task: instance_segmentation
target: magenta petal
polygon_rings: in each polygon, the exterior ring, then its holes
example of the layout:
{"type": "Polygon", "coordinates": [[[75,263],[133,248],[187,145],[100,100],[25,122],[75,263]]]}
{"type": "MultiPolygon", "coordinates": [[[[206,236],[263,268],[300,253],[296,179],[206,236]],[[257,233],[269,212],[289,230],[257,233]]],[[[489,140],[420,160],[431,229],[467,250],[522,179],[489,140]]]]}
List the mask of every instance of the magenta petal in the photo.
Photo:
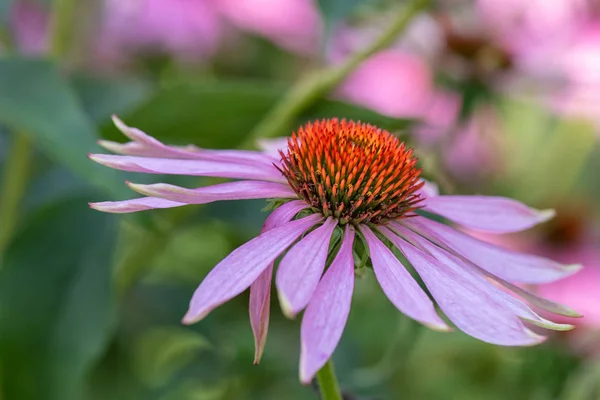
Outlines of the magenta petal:
{"type": "Polygon", "coordinates": [[[187,325],[198,321],[205,317],[209,312],[221,304],[236,296],[249,287],[267,267],[301,235],[320,221],[322,217],[315,214],[302,219],[293,221],[265,232],[236,249],[217,265],[211,271],[196,290],[191,300],[189,309],[183,320],[187,325]]]}
{"type": "Polygon", "coordinates": [[[353,247],[355,233],[353,226],[347,225],[341,247],[337,255],[319,283],[316,290],[311,299],[303,317],[301,331],[300,380],[307,385],[313,377],[323,366],[332,355],[342,335],[349,314],[354,284],[354,270],[353,247]]]}
{"type": "Polygon", "coordinates": [[[170,174],[200,176],[229,178],[236,179],[253,179],[280,182],[285,182],[285,180],[280,172],[273,166],[269,166],[260,164],[250,165],[237,164],[222,162],[199,160],[141,157],[98,154],[91,154],[89,158],[101,164],[115,169],[134,172],[140,172],[156,174],[170,174]]]}
{"type": "Polygon", "coordinates": [[[193,189],[189,189],[164,183],[145,185],[129,183],[130,188],[144,195],[161,198],[182,203],[195,204],[203,204],[216,201],[250,199],[281,198],[294,198],[298,195],[286,184],[272,182],[258,181],[237,181],[193,189]]]}
{"type": "Polygon", "coordinates": [[[117,117],[113,115],[113,121],[120,131],[133,141],[125,144],[121,144],[113,142],[101,141],[100,143],[103,147],[120,154],[150,157],[192,159],[196,159],[209,161],[228,162],[248,164],[260,163],[270,165],[279,159],[260,152],[244,150],[207,150],[191,145],[185,147],[173,146],[168,146],[138,129],[126,125],[117,117]]]}
{"type": "Polygon", "coordinates": [[[338,222],[330,217],[323,225],[307,235],[289,250],[280,262],[276,278],[276,284],[282,309],[285,315],[291,318],[306,307],[322,275],[325,265],[332,233],[338,222]]]}
{"type": "Polygon", "coordinates": [[[515,312],[515,304],[505,301],[499,297],[491,284],[481,277],[466,272],[460,265],[460,260],[440,249],[426,240],[407,230],[401,232],[406,237],[415,244],[425,249],[429,254],[400,238],[386,228],[381,228],[382,233],[396,245],[417,271],[442,310],[458,327],[466,333],[483,341],[494,344],[511,346],[520,345],[533,345],[541,342],[544,338],[535,334],[526,328],[515,312]]]}
{"type": "MultiPolygon", "coordinates": [[[[508,281],[535,284],[551,282],[573,274],[579,270],[579,266],[564,266],[552,260],[532,255],[515,252],[477,239],[446,225],[421,217],[416,217],[401,223],[433,241],[447,250],[468,260],[494,275],[508,281]]],[[[392,223],[390,227],[395,228],[397,223],[392,223]]]]}
{"type": "Polygon", "coordinates": [[[491,196],[454,196],[447,196],[427,197],[425,204],[425,209],[449,219],[454,222],[473,229],[495,233],[505,233],[521,231],[551,219],[554,215],[554,210],[539,210],[533,209],[513,199],[491,196]]]}
{"type": "MultiPolygon", "coordinates": [[[[273,268],[273,263],[271,263],[250,286],[250,294],[249,309],[250,319],[255,341],[255,354],[254,363],[258,363],[262,355],[266,341],[268,329],[270,312],[271,283],[273,268]]],[[[267,219],[263,227],[263,232],[274,228],[288,222],[300,211],[308,207],[306,203],[302,201],[293,201],[284,204],[272,212],[267,219]]]]}
{"type": "Polygon", "coordinates": [[[187,204],[153,197],[144,197],[140,198],[122,201],[89,203],[90,207],[99,211],[111,213],[128,213],[154,209],[169,208],[183,206],[187,204]]]}
{"type": "Polygon", "coordinates": [[[382,289],[390,301],[404,314],[434,329],[441,330],[449,330],[448,326],[437,314],[432,301],[420,287],[410,274],[396,257],[375,235],[368,227],[364,225],[359,226],[361,232],[367,241],[375,275],[382,289]]]}

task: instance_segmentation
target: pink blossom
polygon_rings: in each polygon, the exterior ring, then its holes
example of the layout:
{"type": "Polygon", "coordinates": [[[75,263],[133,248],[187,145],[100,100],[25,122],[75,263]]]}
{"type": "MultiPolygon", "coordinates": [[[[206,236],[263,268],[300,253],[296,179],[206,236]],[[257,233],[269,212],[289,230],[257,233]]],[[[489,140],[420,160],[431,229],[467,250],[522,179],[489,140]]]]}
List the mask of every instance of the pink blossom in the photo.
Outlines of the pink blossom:
{"type": "Polygon", "coordinates": [[[16,47],[23,53],[28,54],[41,54],[46,52],[48,48],[48,38],[49,14],[44,8],[32,1],[22,0],[16,0],[11,10],[10,23],[11,29],[13,33],[16,47]]]}
{"type": "Polygon", "coordinates": [[[456,229],[460,227],[495,233],[508,233],[526,230],[553,217],[552,210],[536,210],[509,198],[490,196],[439,195],[433,186],[421,180],[412,150],[390,133],[371,125],[334,119],[306,124],[295,132],[275,157],[272,152],[208,149],[168,146],[115,118],[116,125],[131,141],[125,144],[103,141],[101,145],[119,155],[91,154],[91,159],[108,167],[133,172],[217,177],[235,179],[230,182],[192,189],[161,183],[147,185],[128,183],[129,187],[146,197],[120,201],[92,203],[91,207],[101,211],[119,213],[241,199],[275,199],[283,203],[268,216],[261,234],[233,251],[208,274],[194,294],[183,322],[189,324],[202,320],[214,309],[250,288],[250,318],[256,345],[255,363],[259,361],[265,345],[269,320],[270,288],[273,275],[281,308],[286,316],[293,318],[305,309],[301,329],[300,380],[307,384],[333,354],[347,321],[354,285],[355,251],[369,255],[371,268],[385,295],[399,311],[433,329],[447,331],[452,328],[439,315],[432,301],[461,331],[486,342],[506,346],[534,345],[545,339],[527,328],[526,322],[550,329],[565,330],[573,326],[554,323],[540,316],[512,293],[517,294],[530,304],[560,315],[578,316],[571,308],[541,298],[511,283],[549,283],[576,273],[578,266],[566,266],[545,258],[519,253],[483,242],[456,229]],[[403,254],[423,280],[433,299],[427,295],[392,251],[392,246],[403,254]],[[445,218],[453,224],[446,225],[414,212],[420,209],[445,218]]]}
{"type": "Polygon", "coordinates": [[[217,13],[209,0],[136,0],[132,1],[108,0],[105,7],[104,23],[101,30],[100,45],[104,52],[117,55],[121,52],[130,51],[169,52],[185,59],[193,59],[202,57],[215,51],[218,45],[222,32],[221,22],[217,13]]]}
{"type": "Polygon", "coordinates": [[[263,36],[283,47],[292,51],[304,54],[314,54],[318,49],[318,41],[320,36],[321,26],[320,16],[315,3],[311,0],[280,0],[276,1],[266,0],[216,0],[212,3],[226,19],[235,26],[243,30],[263,36]]]}
{"type": "Polygon", "coordinates": [[[366,61],[353,72],[339,88],[337,92],[339,96],[349,101],[374,110],[382,114],[397,117],[417,117],[423,114],[430,102],[433,83],[432,73],[426,63],[416,56],[397,50],[387,50],[378,53],[366,61]]]}

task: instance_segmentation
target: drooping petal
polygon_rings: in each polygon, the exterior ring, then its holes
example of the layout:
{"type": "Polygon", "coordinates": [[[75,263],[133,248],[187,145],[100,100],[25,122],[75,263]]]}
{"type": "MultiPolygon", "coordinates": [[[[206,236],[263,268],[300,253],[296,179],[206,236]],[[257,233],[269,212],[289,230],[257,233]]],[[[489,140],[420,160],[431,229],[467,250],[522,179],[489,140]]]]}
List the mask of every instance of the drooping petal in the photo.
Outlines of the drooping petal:
{"type": "Polygon", "coordinates": [[[273,166],[235,164],[231,163],[200,160],[157,158],[96,154],[92,154],[88,157],[98,163],[115,169],[133,172],[140,172],[156,174],[170,174],[215,177],[238,179],[252,179],[279,182],[285,182],[285,180],[279,171],[273,166]]]}
{"type": "Polygon", "coordinates": [[[276,284],[281,306],[285,315],[291,318],[305,308],[314,292],[324,270],[331,236],[338,222],[330,217],[322,226],[307,235],[289,250],[280,262],[276,278],[276,284]]]}
{"type": "MultiPolygon", "coordinates": [[[[260,361],[266,341],[268,330],[270,311],[271,283],[273,268],[273,263],[271,263],[250,286],[249,310],[251,326],[253,331],[255,342],[255,352],[254,363],[256,364],[260,361]]],[[[262,231],[264,232],[288,222],[299,212],[309,206],[303,201],[292,201],[282,205],[271,213],[265,222],[262,231]]]]}
{"type": "Polygon", "coordinates": [[[140,198],[122,201],[114,201],[89,203],[90,207],[99,211],[111,213],[129,213],[154,209],[169,208],[183,206],[187,204],[153,197],[144,197],[140,198]]]}
{"type": "MultiPolygon", "coordinates": [[[[485,290],[484,286],[473,280],[472,276],[466,275],[457,263],[456,258],[450,255],[445,256],[428,254],[423,250],[435,250],[433,246],[426,249],[420,249],[414,246],[422,247],[423,243],[410,243],[400,238],[386,228],[380,228],[381,232],[396,245],[417,271],[442,310],[458,327],[466,333],[485,342],[501,345],[531,345],[539,343],[544,339],[526,328],[511,308],[499,302],[495,297],[485,290]]],[[[407,235],[412,242],[411,231],[402,232],[403,236],[407,235]]]]}
{"type": "MultiPolygon", "coordinates": [[[[419,235],[404,228],[397,229],[402,236],[411,242],[415,243],[431,255],[437,260],[443,263],[456,266],[456,271],[464,277],[487,293],[500,306],[510,310],[518,317],[529,322],[548,329],[565,331],[572,329],[573,325],[554,323],[543,318],[536,313],[524,303],[492,283],[493,282],[486,279],[479,268],[462,260],[431,242],[425,237],[419,235]]],[[[395,240],[401,240],[396,237],[395,240]]]]}
{"type": "Polygon", "coordinates": [[[354,270],[353,247],[355,232],[351,225],[347,225],[341,247],[337,255],[319,283],[316,290],[311,299],[303,317],[301,331],[300,379],[302,383],[309,384],[313,377],[331,357],[341,337],[348,318],[354,285],[354,270]]]}
{"type": "MultiPolygon", "coordinates": [[[[485,270],[500,278],[514,282],[538,284],[551,282],[573,274],[578,271],[581,267],[577,265],[564,266],[552,260],[537,256],[515,252],[477,239],[446,225],[421,217],[415,217],[401,223],[406,226],[431,240],[440,246],[453,253],[469,260],[485,270]]],[[[392,228],[398,223],[394,222],[390,224],[392,228]]]]}
{"type": "Polygon", "coordinates": [[[288,185],[274,182],[256,181],[237,181],[193,189],[189,189],[173,185],[161,183],[146,185],[128,183],[129,187],[137,192],[148,196],[161,198],[182,203],[195,204],[204,204],[217,201],[251,199],[280,198],[296,198],[297,195],[288,185]]]}
{"type": "Polygon", "coordinates": [[[189,310],[183,319],[183,323],[190,324],[198,321],[203,318],[212,310],[221,304],[236,296],[249,287],[267,267],[301,235],[321,220],[321,216],[315,214],[287,223],[281,226],[267,231],[236,249],[211,270],[195,292],[191,300],[189,310]]]}
{"type": "Polygon", "coordinates": [[[98,142],[104,147],[119,154],[139,156],[164,158],[195,159],[210,161],[239,163],[246,164],[253,164],[258,163],[270,165],[279,158],[268,155],[261,152],[242,150],[210,150],[204,149],[191,145],[183,147],[177,146],[168,146],[140,130],[136,128],[127,126],[117,116],[112,117],[114,123],[120,131],[134,142],[124,144],[120,144],[115,142],[103,141],[98,142]]]}
{"type": "Polygon", "coordinates": [[[450,329],[444,321],[439,317],[431,300],[396,257],[375,235],[366,225],[360,225],[359,227],[368,245],[375,275],[382,289],[390,301],[403,313],[411,318],[416,320],[433,329],[445,331],[450,329]]]}
{"type": "Polygon", "coordinates": [[[428,197],[425,203],[425,210],[438,214],[454,222],[469,228],[494,233],[505,233],[521,231],[551,219],[554,215],[554,210],[539,210],[533,209],[513,199],[493,196],[461,196],[455,195],[449,196],[440,196],[428,197]]]}

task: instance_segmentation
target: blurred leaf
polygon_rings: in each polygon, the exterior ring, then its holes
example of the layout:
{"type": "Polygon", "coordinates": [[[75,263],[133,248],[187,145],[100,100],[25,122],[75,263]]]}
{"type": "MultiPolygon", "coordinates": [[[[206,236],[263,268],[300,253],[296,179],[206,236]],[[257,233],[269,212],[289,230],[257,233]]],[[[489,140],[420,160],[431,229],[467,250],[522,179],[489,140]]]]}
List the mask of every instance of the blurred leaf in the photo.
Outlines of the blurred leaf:
{"type": "Polygon", "coordinates": [[[503,151],[506,167],[505,181],[514,188],[514,196],[529,203],[545,205],[554,204],[570,194],[580,178],[594,147],[596,137],[592,123],[579,120],[558,120],[552,115],[538,106],[518,101],[505,101],[503,105],[503,129],[506,135],[505,147],[503,151]]]}
{"type": "Polygon", "coordinates": [[[159,387],[167,383],[176,372],[194,359],[202,351],[213,347],[208,340],[198,333],[191,330],[178,327],[161,327],[146,331],[140,339],[135,350],[135,357],[136,367],[142,381],[151,387],[159,387]]]}
{"type": "Polygon", "coordinates": [[[5,263],[0,271],[0,358],[2,365],[2,391],[6,399],[33,400],[79,400],[84,378],[106,344],[112,321],[111,259],[116,233],[116,218],[89,210],[84,199],[76,198],[42,209],[31,217],[6,253],[5,263]]]}
{"type": "Polygon", "coordinates": [[[152,94],[153,86],[149,81],[139,78],[130,77],[124,78],[111,78],[79,75],[71,78],[74,89],[78,94],[82,102],[83,107],[91,118],[97,123],[106,122],[114,114],[121,114],[129,112],[139,105],[152,94]]]}
{"type": "Polygon", "coordinates": [[[86,156],[88,152],[98,151],[96,129],[82,108],[68,81],[62,77],[54,65],[44,60],[23,59],[15,57],[0,59],[0,122],[6,124],[10,129],[27,134],[38,147],[55,161],[68,167],[74,172],[96,186],[117,195],[123,195],[127,193],[118,172],[98,165],[88,160],[86,156]]]}
{"type": "Polygon", "coordinates": [[[156,259],[151,273],[148,277],[149,281],[199,283],[207,273],[234,248],[228,237],[229,233],[225,224],[216,221],[212,223],[206,222],[187,228],[179,230],[175,233],[164,252],[156,259]]]}
{"type": "MultiPolygon", "coordinates": [[[[227,82],[194,82],[169,86],[157,92],[154,97],[137,110],[123,117],[126,123],[144,130],[153,136],[170,143],[186,144],[191,143],[210,148],[233,148],[240,144],[251,130],[280,98],[285,92],[286,87],[268,82],[252,82],[231,81],[227,82]]],[[[406,125],[405,121],[383,116],[367,109],[333,100],[321,100],[299,119],[298,123],[309,118],[336,116],[342,118],[358,119],[376,124],[386,129],[394,130],[406,125]]],[[[103,135],[108,138],[121,141],[125,138],[111,125],[107,124],[103,130],[103,135]]]]}

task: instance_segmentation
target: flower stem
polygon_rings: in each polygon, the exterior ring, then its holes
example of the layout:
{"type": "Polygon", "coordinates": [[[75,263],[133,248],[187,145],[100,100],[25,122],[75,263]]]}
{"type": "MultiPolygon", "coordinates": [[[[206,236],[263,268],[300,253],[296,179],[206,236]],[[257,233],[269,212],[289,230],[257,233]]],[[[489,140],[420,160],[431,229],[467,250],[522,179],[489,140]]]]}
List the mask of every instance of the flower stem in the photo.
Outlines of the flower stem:
{"type": "Polygon", "coordinates": [[[356,53],[340,65],[323,68],[306,76],[291,87],[284,97],[267,115],[251,133],[246,140],[246,146],[252,146],[258,138],[267,138],[279,136],[288,129],[296,117],[329,91],[340,83],[365,60],[374,54],[390,45],[400,33],[404,31],[414,16],[426,6],[429,0],[414,0],[402,10],[384,33],[366,48],[356,53]]]}
{"type": "Polygon", "coordinates": [[[75,11],[76,0],[55,0],[52,13],[50,47],[51,56],[57,61],[66,55],[71,41],[71,35],[72,23],[75,11]]]}
{"type": "Polygon", "coordinates": [[[0,255],[3,253],[12,237],[14,229],[17,223],[21,201],[26,189],[30,170],[30,164],[32,152],[29,140],[26,135],[20,134],[13,135],[11,146],[9,150],[8,157],[4,166],[4,171],[0,193],[0,227],[0,255]]]}
{"type": "Polygon", "coordinates": [[[317,374],[317,378],[321,395],[322,400],[343,400],[343,399],[337,380],[333,364],[331,360],[328,360],[326,364],[321,368],[317,374]]]}
{"type": "MultiPolygon", "coordinates": [[[[298,115],[308,108],[338,84],[346,77],[362,62],[375,53],[385,48],[401,33],[416,14],[425,7],[429,0],[413,0],[398,16],[387,30],[367,48],[353,55],[344,63],[338,66],[331,66],[315,72],[296,82],[282,99],[252,131],[240,148],[253,148],[258,138],[268,138],[278,136],[287,129],[298,115]]],[[[140,241],[141,245],[135,246],[130,254],[119,266],[116,277],[119,294],[123,296],[130,290],[154,257],[161,251],[172,236],[168,230],[157,237],[155,232],[147,232],[148,237],[140,241]],[[148,247],[149,242],[152,246],[148,247]]],[[[163,220],[170,229],[175,229],[177,224],[168,213],[163,220]]],[[[182,214],[187,215],[193,211],[189,206],[182,208],[182,214]]],[[[175,219],[185,220],[179,212],[175,219]]],[[[74,0],[59,0],[68,3],[74,0]]]]}

